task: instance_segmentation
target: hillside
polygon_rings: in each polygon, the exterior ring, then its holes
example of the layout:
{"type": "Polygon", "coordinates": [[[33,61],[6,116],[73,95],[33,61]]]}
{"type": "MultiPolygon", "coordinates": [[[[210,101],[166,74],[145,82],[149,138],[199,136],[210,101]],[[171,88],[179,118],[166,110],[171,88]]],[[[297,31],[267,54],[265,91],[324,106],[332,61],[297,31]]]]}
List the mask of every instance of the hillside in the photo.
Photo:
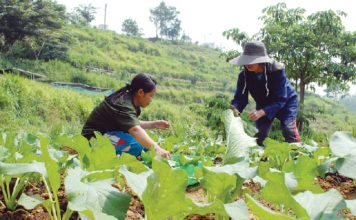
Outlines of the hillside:
{"type": "Polygon", "coordinates": [[[15,60],[2,57],[0,64],[4,68],[15,67],[38,73],[42,73],[48,76],[49,80],[56,81],[74,81],[104,87],[116,87],[123,81],[130,79],[130,75],[140,72],[145,72],[153,74],[163,82],[172,86],[187,88],[190,83],[200,89],[212,88],[212,89],[221,90],[235,85],[228,82],[235,81],[233,68],[224,59],[219,57],[221,52],[217,49],[213,49],[192,44],[175,43],[164,41],[151,42],[145,39],[137,38],[129,38],[125,36],[119,35],[111,31],[81,27],[66,26],[66,30],[68,37],[69,56],[67,60],[53,60],[48,62],[27,60],[25,59],[15,60]],[[101,73],[99,78],[97,73],[101,73]]]}

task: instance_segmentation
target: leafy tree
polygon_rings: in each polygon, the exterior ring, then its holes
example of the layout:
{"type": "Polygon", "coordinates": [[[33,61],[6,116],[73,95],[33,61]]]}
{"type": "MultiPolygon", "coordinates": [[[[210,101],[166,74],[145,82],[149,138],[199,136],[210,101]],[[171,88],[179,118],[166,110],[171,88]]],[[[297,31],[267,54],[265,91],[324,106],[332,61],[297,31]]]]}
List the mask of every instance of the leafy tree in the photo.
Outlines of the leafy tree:
{"type": "MultiPolygon", "coordinates": [[[[335,12],[331,10],[317,12],[306,17],[304,16],[305,10],[301,8],[288,9],[285,3],[280,3],[276,5],[268,7],[263,10],[264,15],[260,18],[265,24],[258,34],[253,37],[264,42],[270,55],[276,59],[286,64],[287,72],[288,76],[293,82],[299,94],[299,99],[300,106],[299,117],[303,120],[304,100],[306,87],[312,83],[320,85],[330,85],[333,83],[339,84],[342,88],[347,82],[355,79],[356,71],[355,65],[356,61],[356,33],[346,32],[341,20],[342,17],[347,15],[341,11],[335,12]]],[[[231,31],[227,34],[234,39],[240,46],[247,37],[240,32],[232,33],[231,31]]],[[[299,128],[303,131],[302,122],[299,128]]]]}
{"type": "Polygon", "coordinates": [[[180,34],[181,29],[180,24],[181,26],[181,21],[177,19],[175,19],[172,23],[170,27],[167,30],[167,37],[171,39],[171,40],[175,40],[178,39],[178,38],[180,34]]]}
{"type": "Polygon", "coordinates": [[[60,29],[65,19],[65,7],[50,0],[2,0],[0,6],[0,38],[3,38],[3,44],[0,48],[2,52],[7,52],[15,42],[23,40],[26,37],[45,37],[48,32],[60,29]]]}
{"type": "Polygon", "coordinates": [[[71,19],[72,23],[77,24],[84,25],[88,25],[95,19],[96,9],[95,7],[90,4],[86,5],[82,5],[82,4],[74,8],[72,13],[71,15],[71,19]]]}
{"type": "Polygon", "coordinates": [[[192,41],[191,37],[190,37],[184,33],[183,33],[181,37],[181,41],[185,42],[186,43],[192,43],[192,41]]]}
{"type": "Polygon", "coordinates": [[[140,36],[143,34],[140,31],[140,30],[136,21],[130,18],[129,19],[125,19],[122,25],[122,31],[128,36],[140,36]]]}
{"type": "Polygon", "coordinates": [[[181,29],[180,25],[181,21],[176,17],[179,13],[176,9],[175,7],[169,6],[167,6],[163,1],[155,8],[150,10],[151,14],[150,19],[154,24],[156,28],[156,38],[158,38],[158,33],[160,34],[161,38],[165,36],[171,39],[175,39],[179,36],[181,29]]]}
{"type": "Polygon", "coordinates": [[[64,60],[68,58],[69,41],[70,43],[71,39],[70,35],[60,31],[56,31],[54,32],[48,32],[45,34],[36,38],[32,37],[26,37],[21,41],[16,42],[13,46],[11,50],[10,54],[16,57],[19,57],[39,60],[37,59],[47,60],[56,59],[60,59],[64,60]]]}

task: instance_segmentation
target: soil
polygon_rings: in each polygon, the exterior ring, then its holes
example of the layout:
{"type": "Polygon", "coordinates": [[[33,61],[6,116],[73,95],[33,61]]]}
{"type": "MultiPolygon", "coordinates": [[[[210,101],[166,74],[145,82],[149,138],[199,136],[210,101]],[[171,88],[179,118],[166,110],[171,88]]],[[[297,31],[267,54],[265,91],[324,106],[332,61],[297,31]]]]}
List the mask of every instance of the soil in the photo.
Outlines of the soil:
{"type": "MultiPolygon", "coordinates": [[[[356,199],[356,183],[352,179],[336,174],[329,173],[324,178],[318,177],[317,181],[324,190],[326,191],[332,188],[337,189],[345,199],[356,199]]],[[[19,205],[15,211],[9,210],[0,203],[0,220],[49,220],[50,218],[46,210],[41,205],[32,210],[26,210],[19,205]]],[[[129,209],[124,220],[138,220],[144,218],[144,206],[137,196],[127,187],[123,188],[118,183],[113,185],[114,187],[127,192],[132,195],[129,209]]],[[[199,202],[208,202],[204,195],[204,191],[200,185],[196,184],[187,188],[186,195],[194,201],[199,202]]],[[[29,195],[37,194],[47,200],[48,196],[43,185],[40,181],[39,183],[32,183],[27,185],[25,192],[29,195]]],[[[64,191],[64,187],[62,186],[58,194],[61,209],[64,213],[67,205],[67,199],[64,191]]],[[[208,214],[206,215],[191,215],[186,217],[185,220],[214,220],[214,214],[208,214]]],[[[260,188],[259,184],[251,181],[244,184],[244,187],[250,190],[251,195],[259,192],[260,188]]],[[[353,216],[344,210],[341,214],[345,215],[347,219],[356,220],[356,216],[353,216]]],[[[274,206],[265,201],[260,201],[268,207],[274,209],[274,206]]],[[[71,220],[77,219],[78,215],[75,211],[71,216],[71,220]]],[[[3,202],[3,195],[0,189],[0,201],[3,202]]],[[[250,219],[253,220],[258,219],[251,214],[250,219]]]]}

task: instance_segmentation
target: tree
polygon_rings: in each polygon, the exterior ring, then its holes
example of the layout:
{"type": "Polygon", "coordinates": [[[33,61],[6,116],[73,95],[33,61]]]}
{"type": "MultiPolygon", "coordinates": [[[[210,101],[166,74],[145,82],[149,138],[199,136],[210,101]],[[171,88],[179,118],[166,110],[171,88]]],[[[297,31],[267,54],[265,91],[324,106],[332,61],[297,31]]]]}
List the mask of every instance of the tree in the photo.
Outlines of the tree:
{"type": "Polygon", "coordinates": [[[181,26],[181,21],[177,19],[175,19],[171,24],[169,28],[167,30],[167,34],[166,36],[172,40],[177,40],[180,34],[181,29],[180,24],[181,26]]]}
{"type": "MultiPolygon", "coordinates": [[[[299,91],[299,117],[303,118],[305,91],[306,87],[312,83],[320,85],[330,85],[333,83],[343,85],[355,79],[356,67],[355,69],[356,59],[356,33],[346,32],[341,20],[341,16],[347,16],[342,12],[335,12],[331,10],[317,12],[306,17],[304,16],[305,10],[301,8],[288,9],[285,3],[280,3],[276,5],[268,7],[263,10],[264,15],[260,18],[265,26],[253,37],[264,42],[270,55],[277,60],[285,63],[288,76],[299,91]]],[[[300,123],[299,127],[302,133],[304,128],[300,123]]],[[[236,39],[241,39],[242,37],[235,34],[236,39]]]]}
{"type": "Polygon", "coordinates": [[[139,37],[143,34],[140,31],[140,30],[136,21],[130,18],[131,19],[125,19],[122,25],[122,31],[128,36],[137,36],[139,37]]]}
{"type": "Polygon", "coordinates": [[[95,7],[90,4],[86,5],[82,5],[82,4],[77,7],[74,8],[72,13],[71,16],[72,23],[77,24],[84,25],[88,25],[95,19],[96,9],[95,7]]]}
{"type": "Polygon", "coordinates": [[[26,37],[43,37],[50,31],[59,30],[64,22],[65,18],[65,7],[50,0],[4,0],[0,5],[0,34],[3,39],[3,44],[1,47],[1,52],[7,52],[15,42],[23,40],[26,37]]]}
{"type": "Polygon", "coordinates": [[[190,37],[184,33],[183,33],[181,37],[181,41],[185,43],[192,43],[192,41],[191,37],[190,37]]]}
{"type": "Polygon", "coordinates": [[[151,14],[150,19],[154,24],[156,29],[156,38],[158,38],[158,34],[159,32],[161,39],[164,35],[165,36],[172,39],[176,39],[179,35],[181,30],[180,26],[181,22],[177,17],[179,13],[176,9],[175,7],[168,6],[162,1],[159,5],[159,6],[155,8],[150,10],[151,14]]]}

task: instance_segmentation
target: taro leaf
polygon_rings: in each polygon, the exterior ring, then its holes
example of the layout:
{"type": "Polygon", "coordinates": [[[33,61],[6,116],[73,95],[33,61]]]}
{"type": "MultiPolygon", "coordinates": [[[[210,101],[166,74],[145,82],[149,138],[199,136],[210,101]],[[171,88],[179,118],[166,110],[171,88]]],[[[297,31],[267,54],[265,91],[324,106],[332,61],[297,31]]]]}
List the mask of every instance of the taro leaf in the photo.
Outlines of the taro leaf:
{"type": "Polygon", "coordinates": [[[280,213],[275,212],[265,207],[250,196],[251,195],[245,194],[247,204],[252,213],[256,216],[261,220],[272,220],[270,219],[277,220],[292,220],[295,219],[291,217],[280,213]]]}
{"type": "Polygon", "coordinates": [[[289,157],[291,150],[296,148],[296,146],[290,146],[289,143],[279,142],[268,138],[264,141],[265,147],[266,145],[265,150],[263,156],[264,158],[264,156],[268,157],[269,165],[270,167],[275,168],[281,170],[289,157]]]}
{"type": "Polygon", "coordinates": [[[315,193],[319,193],[323,192],[323,191],[320,186],[316,183],[315,182],[315,176],[319,175],[318,174],[316,161],[315,163],[314,159],[313,159],[306,156],[299,156],[297,161],[292,160],[288,161],[284,168],[283,169],[284,172],[292,172],[298,184],[294,189],[293,187],[293,192],[301,192],[307,190],[309,190],[315,193]]]}
{"type": "Polygon", "coordinates": [[[79,168],[69,169],[68,174],[65,179],[65,186],[68,198],[68,206],[71,210],[79,212],[82,218],[89,219],[124,219],[130,202],[130,196],[126,193],[122,193],[112,186],[114,179],[109,179],[92,182],[82,182],[82,179],[90,173],[84,171],[79,168]]]}
{"type": "Polygon", "coordinates": [[[51,202],[49,199],[45,200],[41,197],[38,195],[29,196],[24,193],[22,193],[18,201],[18,204],[23,206],[24,207],[28,210],[34,209],[35,207],[39,205],[43,205],[47,210],[51,210],[51,202]]]}
{"type": "Polygon", "coordinates": [[[346,157],[351,155],[355,156],[356,154],[356,142],[355,138],[352,137],[351,133],[345,132],[335,132],[331,137],[329,142],[331,150],[333,154],[339,157],[346,157]]]}
{"type": "Polygon", "coordinates": [[[80,135],[72,137],[66,136],[61,136],[57,137],[56,141],[55,141],[56,143],[73,149],[78,152],[79,158],[82,158],[86,153],[90,151],[90,147],[87,139],[84,137],[80,135]]]}
{"type": "Polygon", "coordinates": [[[126,167],[121,167],[120,171],[125,177],[127,183],[143,202],[148,219],[168,219],[162,216],[171,216],[176,218],[174,219],[181,219],[190,214],[199,214],[203,215],[209,213],[216,213],[223,216],[227,216],[227,215],[222,202],[217,200],[212,203],[204,204],[198,203],[194,203],[190,200],[185,198],[185,187],[181,187],[180,184],[184,186],[183,181],[179,180],[180,185],[175,185],[175,179],[167,179],[175,176],[171,174],[178,174],[182,171],[172,170],[169,171],[170,175],[165,176],[165,169],[167,165],[154,159],[153,165],[154,163],[155,174],[153,174],[153,170],[151,170],[138,174],[128,171],[126,167]],[[151,175],[153,175],[155,180],[162,181],[162,185],[158,182],[154,185],[147,185],[147,178],[151,175]],[[162,209],[161,211],[156,213],[150,210],[156,205],[162,209]],[[143,197],[144,192],[146,196],[151,193],[153,193],[155,197],[143,197]],[[157,166],[163,166],[163,169],[158,169],[157,166]],[[174,200],[174,204],[172,205],[166,206],[166,204],[171,204],[174,200]],[[179,202],[177,198],[184,199],[179,202]],[[162,210],[166,210],[163,213],[162,210]],[[177,206],[173,205],[177,204],[177,206]]]}
{"type": "Polygon", "coordinates": [[[356,199],[352,200],[345,200],[345,201],[347,205],[347,206],[350,210],[353,215],[356,215],[356,199]]]}
{"type": "Polygon", "coordinates": [[[251,179],[256,176],[257,172],[257,167],[250,167],[248,161],[244,160],[245,161],[241,161],[234,164],[225,165],[220,167],[203,167],[211,171],[216,172],[222,172],[230,174],[237,174],[241,177],[245,179],[251,179]]]}
{"type": "Polygon", "coordinates": [[[190,213],[189,209],[193,206],[193,202],[185,196],[185,191],[187,184],[188,179],[186,172],[182,170],[175,170],[171,168],[166,164],[156,159],[152,160],[152,168],[154,173],[147,177],[147,186],[145,190],[142,195],[142,200],[144,204],[146,214],[148,219],[158,220],[165,219],[170,217],[178,219],[183,219],[186,215],[190,213]]]}
{"type": "Polygon", "coordinates": [[[237,201],[232,203],[224,204],[225,209],[228,214],[232,219],[233,220],[249,220],[249,215],[248,208],[246,204],[243,200],[239,200],[237,201]]]}
{"type": "Polygon", "coordinates": [[[31,163],[4,163],[0,162],[0,173],[3,174],[10,176],[20,176],[27,173],[31,173],[36,172],[34,173],[39,173],[46,177],[47,175],[47,173],[45,165],[43,162],[38,162],[34,161],[31,163]]]}
{"type": "Polygon", "coordinates": [[[339,157],[339,158],[336,163],[336,168],[340,174],[351,178],[356,179],[356,169],[354,169],[356,165],[356,142],[355,138],[352,137],[351,133],[341,132],[336,132],[331,136],[330,141],[330,147],[333,154],[339,157]]]}
{"type": "Polygon", "coordinates": [[[289,208],[293,209],[295,213],[298,218],[305,218],[307,217],[307,213],[302,206],[298,203],[296,201],[292,196],[291,192],[290,192],[285,183],[285,174],[281,172],[271,172],[266,175],[268,181],[265,187],[261,190],[261,194],[266,200],[271,202],[275,204],[282,204],[288,208],[289,208]]]}
{"type": "Polygon", "coordinates": [[[216,172],[212,170],[205,167],[203,169],[203,175],[204,177],[202,181],[203,188],[207,190],[210,195],[213,196],[213,200],[218,199],[222,201],[223,202],[231,202],[232,198],[232,194],[236,187],[237,183],[237,181],[243,182],[243,180],[235,175],[223,172],[216,172]]]}
{"type": "Polygon", "coordinates": [[[225,111],[224,116],[225,129],[227,136],[226,141],[227,139],[227,149],[223,159],[223,164],[230,164],[235,163],[242,157],[249,157],[250,148],[257,145],[256,143],[256,139],[249,136],[245,132],[242,119],[233,115],[233,111],[229,109],[225,111]]]}
{"type": "Polygon", "coordinates": [[[66,136],[62,136],[57,138],[56,142],[64,146],[67,146],[77,151],[80,159],[82,168],[91,171],[105,169],[111,169],[115,167],[119,166],[119,161],[116,155],[115,150],[108,138],[105,137],[96,132],[96,139],[92,138],[89,145],[87,139],[82,136],[77,136],[70,138],[66,136]]]}
{"type": "Polygon", "coordinates": [[[145,190],[146,190],[147,184],[147,177],[153,173],[153,171],[151,170],[146,171],[139,174],[137,174],[128,170],[129,169],[125,166],[122,166],[120,169],[120,173],[122,173],[125,177],[127,183],[130,187],[137,195],[140,199],[142,199],[142,195],[145,190]]]}
{"type": "Polygon", "coordinates": [[[123,165],[127,166],[127,169],[134,173],[138,173],[137,174],[148,170],[148,168],[143,164],[139,161],[138,161],[136,157],[127,153],[123,153],[120,157],[118,161],[119,165],[123,165]]]}
{"type": "Polygon", "coordinates": [[[333,189],[321,194],[313,194],[312,192],[308,191],[300,193],[293,197],[298,201],[298,203],[302,205],[308,213],[311,220],[327,220],[342,219],[338,215],[340,209],[346,208],[346,204],[344,199],[338,191],[333,189]]]}
{"type": "Polygon", "coordinates": [[[208,192],[217,197],[224,202],[231,202],[234,195],[239,195],[244,179],[251,179],[256,176],[257,171],[257,167],[253,168],[249,167],[249,163],[246,161],[242,161],[235,164],[225,165],[221,167],[204,167],[203,170],[204,177],[202,181],[203,186],[208,192]]]}

